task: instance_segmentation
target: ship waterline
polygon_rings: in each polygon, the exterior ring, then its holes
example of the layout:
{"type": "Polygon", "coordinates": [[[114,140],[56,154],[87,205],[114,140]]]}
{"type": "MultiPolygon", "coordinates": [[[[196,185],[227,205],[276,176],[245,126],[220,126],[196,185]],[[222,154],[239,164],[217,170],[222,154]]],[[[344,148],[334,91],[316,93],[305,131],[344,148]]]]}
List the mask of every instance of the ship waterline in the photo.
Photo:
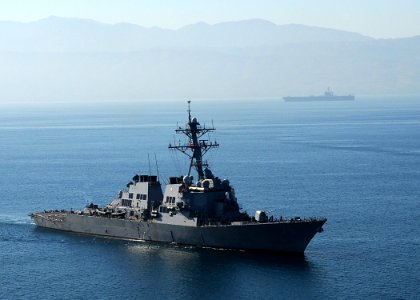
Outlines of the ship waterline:
{"type": "Polygon", "coordinates": [[[321,101],[352,101],[356,98],[352,95],[347,95],[345,96],[300,96],[302,97],[296,96],[289,96],[283,97],[284,101],[289,102],[302,102],[321,101]]]}
{"type": "Polygon", "coordinates": [[[182,226],[151,221],[143,221],[82,215],[72,212],[60,212],[33,213],[32,217],[37,226],[53,229],[77,233],[131,240],[148,241],[189,245],[200,247],[261,251],[303,253],[310,241],[316,233],[321,232],[326,219],[322,218],[298,219],[270,221],[265,223],[251,222],[238,222],[238,224],[222,225],[218,224],[199,226],[182,226]]]}

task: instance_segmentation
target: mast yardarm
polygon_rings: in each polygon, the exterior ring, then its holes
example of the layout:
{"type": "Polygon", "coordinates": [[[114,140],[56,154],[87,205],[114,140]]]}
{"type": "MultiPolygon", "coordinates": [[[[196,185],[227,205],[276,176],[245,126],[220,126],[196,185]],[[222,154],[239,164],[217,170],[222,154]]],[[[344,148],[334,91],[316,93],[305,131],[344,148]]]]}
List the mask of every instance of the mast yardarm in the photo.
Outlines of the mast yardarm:
{"type": "Polygon", "coordinates": [[[197,119],[191,117],[190,101],[188,101],[188,122],[184,128],[179,127],[174,131],[177,133],[181,133],[187,136],[189,139],[188,143],[181,144],[181,142],[177,145],[173,145],[169,144],[169,149],[175,149],[187,155],[190,159],[190,164],[188,173],[188,177],[191,173],[192,167],[196,167],[195,168],[198,174],[199,179],[204,179],[204,174],[203,167],[208,167],[207,162],[204,162],[203,159],[204,154],[210,149],[219,147],[219,145],[215,140],[214,142],[204,139],[200,138],[207,133],[216,130],[213,126],[211,127],[201,126],[197,119]]]}

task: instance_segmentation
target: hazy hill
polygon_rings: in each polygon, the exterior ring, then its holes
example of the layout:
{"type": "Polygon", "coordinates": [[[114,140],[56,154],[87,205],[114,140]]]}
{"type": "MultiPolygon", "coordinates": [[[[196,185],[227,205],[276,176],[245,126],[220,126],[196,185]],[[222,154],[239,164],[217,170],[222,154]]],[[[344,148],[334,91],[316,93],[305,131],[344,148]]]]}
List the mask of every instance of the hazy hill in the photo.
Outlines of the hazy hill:
{"type": "Polygon", "coordinates": [[[51,17],[34,22],[28,23],[6,22],[0,22],[0,51],[39,52],[94,52],[133,51],[157,48],[178,48],[235,47],[279,46],[290,43],[315,42],[364,41],[372,39],[358,34],[328,29],[296,25],[283,25],[279,26],[265,20],[254,20],[220,23],[212,26],[205,23],[199,23],[186,26],[178,30],[167,30],[156,28],[147,28],[132,24],[122,23],[113,25],[105,24],[90,20],[80,19],[51,17]]]}
{"type": "Polygon", "coordinates": [[[236,98],[279,97],[290,94],[320,94],[326,86],[332,86],[337,93],[374,94],[415,94],[420,92],[420,37],[378,40],[355,33],[300,25],[278,25],[262,20],[252,20],[211,25],[200,23],[186,26],[178,30],[170,30],[143,27],[125,23],[110,25],[90,20],[51,17],[31,23],[0,22],[0,101],[31,100],[103,100],[165,98],[236,98]]]}

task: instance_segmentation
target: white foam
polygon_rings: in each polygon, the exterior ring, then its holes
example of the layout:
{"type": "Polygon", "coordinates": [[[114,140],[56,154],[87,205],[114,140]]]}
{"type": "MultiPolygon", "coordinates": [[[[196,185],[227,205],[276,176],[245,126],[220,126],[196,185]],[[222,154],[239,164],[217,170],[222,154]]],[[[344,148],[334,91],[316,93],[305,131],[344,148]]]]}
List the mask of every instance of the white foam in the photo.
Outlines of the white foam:
{"type": "Polygon", "coordinates": [[[15,224],[34,224],[32,220],[29,216],[23,216],[5,215],[0,215],[0,223],[15,224]]]}

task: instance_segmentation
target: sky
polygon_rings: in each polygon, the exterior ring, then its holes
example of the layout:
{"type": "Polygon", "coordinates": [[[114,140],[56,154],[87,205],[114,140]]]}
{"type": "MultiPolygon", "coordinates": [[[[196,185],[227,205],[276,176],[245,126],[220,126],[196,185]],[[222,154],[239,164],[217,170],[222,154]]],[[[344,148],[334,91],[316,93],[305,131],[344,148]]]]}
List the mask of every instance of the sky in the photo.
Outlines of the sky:
{"type": "Polygon", "coordinates": [[[359,33],[376,38],[391,38],[408,37],[420,34],[420,0],[271,0],[146,0],[0,0],[0,20],[28,22],[51,16],[86,18],[112,24],[122,22],[132,23],[148,27],[156,26],[161,28],[176,29],[186,25],[201,22],[212,24],[223,22],[258,18],[268,20],[280,25],[293,23],[331,28],[359,33]]]}

